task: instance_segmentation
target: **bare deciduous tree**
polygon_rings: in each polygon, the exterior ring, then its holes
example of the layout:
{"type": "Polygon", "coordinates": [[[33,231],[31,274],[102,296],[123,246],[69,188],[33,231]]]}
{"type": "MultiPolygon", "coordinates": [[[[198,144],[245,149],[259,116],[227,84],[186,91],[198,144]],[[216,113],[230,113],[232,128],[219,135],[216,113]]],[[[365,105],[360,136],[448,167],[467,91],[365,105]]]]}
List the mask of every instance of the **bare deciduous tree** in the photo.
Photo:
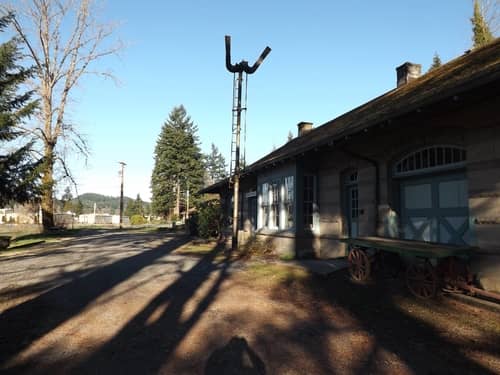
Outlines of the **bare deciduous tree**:
{"type": "Polygon", "coordinates": [[[32,128],[24,129],[37,137],[43,146],[44,165],[42,183],[42,204],[44,228],[53,227],[53,193],[55,185],[55,166],[61,166],[64,176],[73,179],[66,163],[65,154],[69,148],[87,156],[88,152],[87,144],[75,125],[66,120],[66,114],[71,94],[79,81],[85,74],[96,74],[111,76],[106,72],[92,71],[95,62],[104,57],[117,53],[121,47],[121,43],[114,43],[110,40],[115,27],[110,24],[99,23],[95,16],[95,3],[91,0],[27,0],[24,8],[4,7],[3,11],[13,11],[17,14],[12,25],[25,47],[28,56],[35,66],[35,90],[40,98],[39,118],[32,128]]]}
{"type": "Polygon", "coordinates": [[[498,36],[500,29],[500,0],[478,0],[478,4],[482,15],[486,24],[494,37],[498,36]]]}

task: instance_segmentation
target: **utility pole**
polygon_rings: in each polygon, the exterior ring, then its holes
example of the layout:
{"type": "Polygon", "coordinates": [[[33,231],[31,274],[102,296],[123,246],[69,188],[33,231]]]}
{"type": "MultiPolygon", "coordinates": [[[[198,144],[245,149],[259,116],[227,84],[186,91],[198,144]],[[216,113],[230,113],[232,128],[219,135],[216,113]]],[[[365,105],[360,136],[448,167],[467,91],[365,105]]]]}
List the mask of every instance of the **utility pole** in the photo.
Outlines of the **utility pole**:
{"type": "Polygon", "coordinates": [[[121,168],[120,175],[121,179],[120,198],[120,213],[119,224],[119,228],[122,229],[123,217],[123,197],[124,177],[124,168],[126,165],[127,164],[123,162],[119,162],[120,166],[121,164],[121,168]]]}
{"type": "MultiPolygon", "coordinates": [[[[233,184],[233,211],[232,234],[232,249],[236,250],[238,246],[239,207],[239,194],[240,168],[240,143],[241,121],[241,112],[247,109],[242,107],[242,87],[247,81],[249,74],[253,74],[271,51],[270,47],[266,47],[257,60],[251,67],[245,59],[235,65],[231,64],[231,37],[226,35],[225,38],[225,51],[226,67],[228,71],[234,74],[233,95],[233,114],[231,156],[231,180],[233,184]],[[234,156],[234,169],[232,164],[234,156]],[[245,78],[242,76],[245,72],[245,78]]],[[[246,99],[246,86],[245,88],[245,101],[246,99]]]]}
{"type": "Polygon", "coordinates": [[[181,219],[180,214],[180,198],[181,194],[180,189],[180,182],[179,178],[177,178],[176,183],[176,204],[174,212],[174,215],[177,216],[175,220],[177,220],[176,221],[181,219]]]}
{"type": "Polygon", "coordinates": [[[186,222],[189,218],[189,201],[190,195],[189,186],[188,184],[186,191],[186,222]]]}

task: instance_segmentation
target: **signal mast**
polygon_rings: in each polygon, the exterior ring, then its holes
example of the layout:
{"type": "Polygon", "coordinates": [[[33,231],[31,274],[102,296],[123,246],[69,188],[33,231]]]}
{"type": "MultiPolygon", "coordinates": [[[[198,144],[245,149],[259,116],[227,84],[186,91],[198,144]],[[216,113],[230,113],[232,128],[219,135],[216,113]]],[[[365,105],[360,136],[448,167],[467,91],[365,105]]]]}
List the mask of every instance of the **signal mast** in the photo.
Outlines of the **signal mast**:
{"type": "MultiPolygon", "coordinates": [[[[232,249],[234,250],[238,248],[239,198],[240,162],[240,146],[241,118],[242,112],[246,112],[247,86],[248,74],[254,74],[263,61],[272,50],[267,46],[254,64],[250,66],[247,61],[243,60],[236,64],[231,64],[231,36],[225,36],[226,67],[229,72],[233,73],[233,97],[232,120],[231,160],[230,167],[230,181],[233,185],[233,209],[232,232],[232,249]]],[[[246,120],[244,126],[246,132],[246,120]]]]}

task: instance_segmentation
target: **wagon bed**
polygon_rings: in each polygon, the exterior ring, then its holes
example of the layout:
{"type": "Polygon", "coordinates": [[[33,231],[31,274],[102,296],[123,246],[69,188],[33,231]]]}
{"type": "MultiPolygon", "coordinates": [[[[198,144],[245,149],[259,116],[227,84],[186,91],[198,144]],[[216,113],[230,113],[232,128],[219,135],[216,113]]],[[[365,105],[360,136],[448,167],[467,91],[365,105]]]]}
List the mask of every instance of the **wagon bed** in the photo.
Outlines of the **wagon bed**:
{"type": "Polygon", "coordinates": [[[477,247],[451,245],[410,240],[404,240],[392,238],[374,237],[360,237],[358,238],[351,238],[341,239],[340,241],[353,246],[357,246],[365,248],[371,248],[396,253],[400,255],[408,255],[416,257],[439,259],[454,256],[470,256],[473,251],[477,250],[477,247]]]}
{"type": "Polygon", "coordinates": [[[384,266],[385,260],[390,252],[398,260],[398,264],[402,263],[399,259],[405,258],[411,261],[406,267],[406,283],[411,292],[418,297],[426,298],[433,297],[438,289],[444,284],[453,288],[470,283],[472,279],[467,263],[463,260],[468,260],[470,256],[477,248],[470,246],[461,246],[400,239],[377,237],[342,238],[340,241],[351,245],[348,258],[351,277],[356,281],[366,281],[370,276],[374,265],[384,266]]]}

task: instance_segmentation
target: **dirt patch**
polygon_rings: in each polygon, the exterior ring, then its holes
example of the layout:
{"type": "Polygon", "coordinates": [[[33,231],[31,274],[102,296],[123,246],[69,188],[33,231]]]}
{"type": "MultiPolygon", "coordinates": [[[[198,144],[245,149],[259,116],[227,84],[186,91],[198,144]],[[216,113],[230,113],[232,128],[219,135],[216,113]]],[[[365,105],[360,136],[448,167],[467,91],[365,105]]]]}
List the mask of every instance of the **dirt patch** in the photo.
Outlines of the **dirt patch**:
{"type": "Polygon", "coordinates": [[[25,291],[29,298],[11,303],[0,299],[1,316],[0,323],[0,369],[8,373],[78,373],[249,374],[468,373],[498,373],[500,369],[500,314],[446,298],[425,302],[412,298],[398,280],[380,280],[368,285],[352,284],[344,271],[327,278],[313,277],[302,269],[256,261],[235,264],[232,255],[209,248],[193,256],[184,251],[190,246],[186,239],[153,234],[120,234],[86,239],[46,258],[2,262],[2,276],[11,283],[10,296],[25,291]]]}

